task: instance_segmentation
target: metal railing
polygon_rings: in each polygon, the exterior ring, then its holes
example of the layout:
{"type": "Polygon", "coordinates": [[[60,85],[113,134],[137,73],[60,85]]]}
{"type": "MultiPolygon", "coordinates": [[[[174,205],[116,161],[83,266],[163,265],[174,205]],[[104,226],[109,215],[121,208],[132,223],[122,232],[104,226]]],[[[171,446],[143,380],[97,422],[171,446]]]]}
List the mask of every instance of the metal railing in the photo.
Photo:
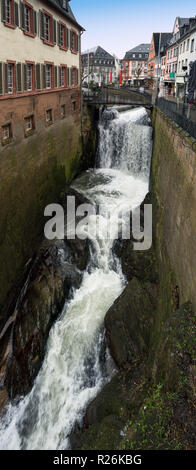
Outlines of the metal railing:
{"type": "Polygon", "coordinates": [[[196,107],[191,105],[186,104],[176,100],[177,101],[171,101],[161,97],[162,98],[157,98],[156,104],[158,108],[172,120],[175,122],[194,138],[196,139],[196,107]]]}
{"type": "Polygon", "coordinates": [[[127,90],[107,88],[104,88],[98,91],[92,92],[88,95],[86,92],[83,97],[84,101],[90,102],[94,104],[100,104],[111,105],[115,104],[118,105],[122,104],[136,106],[140,106],[151,105],[152,100],[151,99],[151,95],[144,92],[140,93],[135,90],[127,90]]]}

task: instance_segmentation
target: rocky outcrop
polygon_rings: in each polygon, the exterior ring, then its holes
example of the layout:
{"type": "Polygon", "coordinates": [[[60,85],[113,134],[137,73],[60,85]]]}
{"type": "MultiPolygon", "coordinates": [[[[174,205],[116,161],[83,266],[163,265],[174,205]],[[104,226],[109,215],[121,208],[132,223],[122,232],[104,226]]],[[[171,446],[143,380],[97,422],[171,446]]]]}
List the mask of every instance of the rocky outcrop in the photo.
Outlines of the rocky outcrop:
{"type": "MultiPolygon", "coordinates": [[[[46,343],[51,326],[60,313],[64,305],[65,301],[70,299],[74,289],[79,288],[82,278],[82,271],[87,267],[89,256],[89,247],[88,240],[79,240],[77,237],[73,240],[59,240],[52,242],[44,242],[38,252],[34,260],[29,260],[26,278],[15,305],[13,312],[9,317],[0,334],[0,409],[6,404],[9,398],[13,398],[19,395],[25,395],[31,388],[34,380],[40,368],[44,355],[46,343]]],[[[76,208],[80,204],[85,200],[77,193],[70,189],[63,194],[62,199],[65,205],[67,195],[74,195],[76,208]]]]}
{"type": "MultiPolygon", "coordinates": [[[[180,450],[195,449],[195,423],[196,419],[195,406],[196,393],[195,370],[195,352],[196,316],[191,304],[188,302],[180,307],[164,324],[157,351],[154,357],[154,363],[151,370],[147,370],[149,348],[146,357],[140,358],[119,372],[102,390],[89,406],[86,413],[84,426],[82,430],[75,433],[71,438],[72,449],[93,450],[107,450],[111,449],[118,450],[126,449],[133,450],[180,450]]],[[[146,324],[148,332],[151,328],[146,324]]]]}
{"type": "Polygon", "coordinates": [[[143,401],[145,393],[145,387],[143,381],[143,364],[138,364],[138,367],[134,367],[125,372],[121,372],[113,377],[110,383],[106,384],[100,393],[87,408],[83,429],[74,430],[70,438],[72,449],[93,450],[101,449],[105,450],[109,449],[114,450],[119,448],[119,444],[122,440],[124,435],[123,429],[130,414],[136,414],[143,401]]]}
{"type": "Polygon", "coordinates": [[[153,326],[155,312],[157,291],[156,286],[149,282],[142,282],[135,278],[130,281],[125,289],[118,299],[114,303],[107,313],[105,319],[106,336],[111,355],[119,368],[125,367],[129,364],[146,354],[149,348],[150,332],[153,326]]]}
{"type": "Polygon", "coordinates": [[[79,287],[81,280],[81,273],[77,270],[75,266],[62,259],[63,252],[66,252],[64,242],[48,247],[42,247],[32,265],[25,283],[16,304],[13,314],[9,319],[3,329],[0,336],[1,352],[0,371],[1,389],[5,388],[10,397],[12,398],[19,394],[24,394],[28,392],[39,369],[43,356],[46,342],[51,325],[57,317],[63,307],[65,300],[69,298],[70,289],[79,287]]]}

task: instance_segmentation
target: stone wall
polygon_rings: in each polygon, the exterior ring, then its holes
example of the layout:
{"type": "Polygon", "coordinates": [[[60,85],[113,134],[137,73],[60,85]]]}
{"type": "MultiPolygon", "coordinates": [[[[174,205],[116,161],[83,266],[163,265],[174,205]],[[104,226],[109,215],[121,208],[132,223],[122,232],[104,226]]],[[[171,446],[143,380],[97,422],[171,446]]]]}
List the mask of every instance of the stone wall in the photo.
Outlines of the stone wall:
{"type": "Polygon", "coordinates": [[[154,238],[160,281],[159,312],[156,319],[157,323],[152,340],[153,348],[155,350],[162,324],[166,318],[184,302],[189,301],[196,307],[196,291],[195,287],[196,271],[196,252],[195,248],[196,236],[196,142],[178,126],[156,108],[153,112],[154,142],[151,177],[151,189],[153,201],[154,238]]]}
{"type": "Polygon", "coordinates": [[[81,132],[80,93],[78,88],[57,93],[53,92],[41,95],[16,98],[15,102],[11,100],[1,101],[1,125],[6,121],[12,120],[14,134],[12,142],[0,149],[0,170],[1,192],[0,219],[0,316],[0,325],[4,323],[9,311],[13,309],[13,300],[17,289],[24,274],[24,266],[33,255],[43,235],[44,217],[44,209],[47,203],[58,202],[61,190],[68,184],[82,167],[85,159],[88,159],[87,150],[91,141],[91,150],[96,144],[96,132],[92,131],[91,118],[86,110],[84,127],[88,125],[88,132],[81,132]],[[35,117],[35,129],[31,136],[24,138],[24,115],[33,113],[35,117]],[[47,125],[45,121],[45,110],[49,107],[53,109],[53,121],[51,125],[47,125]],[[60,110],[62,103],[65,103],[65,118],[61,118],[60,110]],[[77,104],[73,107],[73,101],[77,104]]]}

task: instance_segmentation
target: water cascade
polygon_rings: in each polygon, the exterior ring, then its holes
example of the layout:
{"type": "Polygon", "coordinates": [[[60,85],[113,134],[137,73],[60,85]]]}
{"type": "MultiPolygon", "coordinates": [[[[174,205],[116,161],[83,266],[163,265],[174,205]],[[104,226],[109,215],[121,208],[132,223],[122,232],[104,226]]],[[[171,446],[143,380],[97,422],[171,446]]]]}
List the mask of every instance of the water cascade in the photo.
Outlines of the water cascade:
{"type": "Polygon", "coordinates": [[[103,323],[106,312],[123,290],[126,282],[121,271],[120,260],[115,259],[112,249],[114,239],[118,237],[118,215],[124,211],[133,209],[142,203],[148,190],[152,140],[152,133],[147,113],[143,107],[120,113],[115,109],[106,111],[101,115],[99,125],[99,144],[96,168],[86,172],[74,181],[73,186],[75,190],[84,195],[93,204],[100,207],[98,214],[89,216],[88,223],[84,223],[80,231],[88,233],[91,246],[91,258],[80,288],[75,291],[71,301],[65,305],[58,320],[51,329],[44,361],[30,393],[18,402],[9,406],[0,426],[0,440],[2,449],[66,449],[70,447],[69,436],[75,424],[81,424],[87,406],[110,378],[111,372],[107,365],[108,352],[104,350],[104,334],[103,323]],[[110,224],[110,236],[108,236],[108,211],[111,215],[110,224]]]}

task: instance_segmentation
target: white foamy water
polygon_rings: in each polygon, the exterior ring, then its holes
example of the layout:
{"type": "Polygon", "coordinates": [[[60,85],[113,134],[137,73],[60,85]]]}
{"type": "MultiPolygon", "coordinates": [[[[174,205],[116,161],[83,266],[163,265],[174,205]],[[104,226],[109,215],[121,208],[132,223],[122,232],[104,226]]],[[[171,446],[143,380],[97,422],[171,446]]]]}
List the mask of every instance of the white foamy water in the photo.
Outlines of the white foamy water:
{"type": "Polygon", "coordinates": [[[86,407],[109,379],[105,365],[102,359],[104,333],[103,328],[104,317],[108,309],[124,289],[125,283],[121,270],[120,262],[114,259],[112,248],[114,240],[118,235],[119,213],[136,208],[143,200],[148,190],[149,173],[151,154],[151,129],[148,125],[148,117],[146,111],[142,108],[122,113],[115,111],[106,111],[100,120],[99,128],[100,136],[98,162],[99,168],[86,172],[74,182],[73,187],[88,198],[93,204],[102,204],[98,215],[89,216],[88,223],[81,227],[82,232],[87,232],[91,242],[91,260],[80,287],[74,292],[73,299],[65,305],[60,317],[51,329],[44,361],[31,392],[16,405],[10,405],[0,425],[0,445],[2,449],[69,449],[69,436],[76,422],[81,423],[86,407]],[[111,215],[110,237],[108,237],[108,210],[111,215]],[[95,230],[99,223],[99,231],[95,230]]]}

